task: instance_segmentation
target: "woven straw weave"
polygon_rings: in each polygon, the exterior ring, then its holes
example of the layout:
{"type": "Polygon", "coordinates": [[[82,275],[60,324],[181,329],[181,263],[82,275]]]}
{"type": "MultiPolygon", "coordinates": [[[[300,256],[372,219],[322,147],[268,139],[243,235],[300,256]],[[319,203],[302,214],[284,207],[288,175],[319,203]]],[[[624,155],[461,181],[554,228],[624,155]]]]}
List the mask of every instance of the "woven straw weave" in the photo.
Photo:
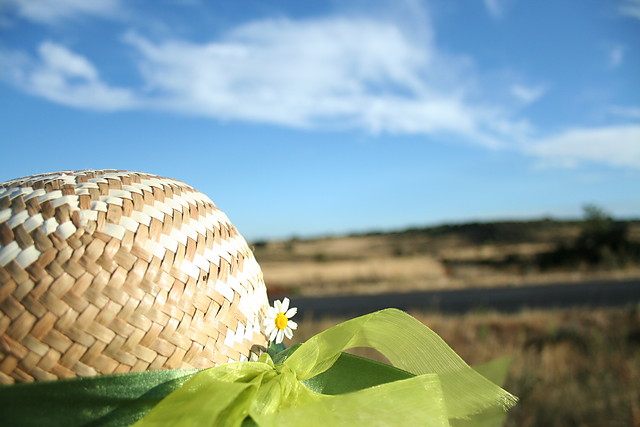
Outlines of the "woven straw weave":
{"type": "Polygon", "coordinates": [[[231,361],[247,360],[264,348],[267,340],[259,324],[268,304],[262,273],[245,241],[228,219],[205,195],[179,181],[129,171],[102,170],[63,172],[33,176],[0,183],[0,384],[159,369],[204,368],[231,361]]]}

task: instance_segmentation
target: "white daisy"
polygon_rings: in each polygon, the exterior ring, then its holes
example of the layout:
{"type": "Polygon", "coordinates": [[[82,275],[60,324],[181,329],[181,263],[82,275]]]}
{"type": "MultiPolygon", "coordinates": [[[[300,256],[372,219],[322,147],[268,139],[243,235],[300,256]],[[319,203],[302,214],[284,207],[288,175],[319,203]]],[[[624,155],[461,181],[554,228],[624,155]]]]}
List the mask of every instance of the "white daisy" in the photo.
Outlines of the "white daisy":
{"type": "Polygon", "coordinates": [[[289,339],[293,337],[293,332],[291,332],[297,328],[296,322],[289,320],[298,312],[296,307],[289,308],[289,299],[285,297],[282,303],[279,299],[274,302],[274,307],[268,307],[267,314],[264,323],[269,340],[278,344],[282,342],[285,336],[289,339]]]}

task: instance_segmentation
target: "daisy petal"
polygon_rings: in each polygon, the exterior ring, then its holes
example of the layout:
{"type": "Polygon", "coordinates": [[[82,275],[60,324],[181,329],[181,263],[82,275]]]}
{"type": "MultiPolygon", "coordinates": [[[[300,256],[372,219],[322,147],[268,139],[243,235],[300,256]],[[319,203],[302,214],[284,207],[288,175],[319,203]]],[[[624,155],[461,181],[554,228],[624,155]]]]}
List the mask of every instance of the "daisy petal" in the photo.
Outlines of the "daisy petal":
{"type": "Polygon", "coordinates": [[[266,328],[265,332],[267,335],[271,335],[272,331],[276,328],[274,323],[273,322],[267,325],[266,324],[266,328]]]}
{"type": "Polygon", "coordinates": [[[291,307],[285,314],[285,316],[289,319],[294,316],[297,312],[297,308],[295,307],[291,307]]]}
{"type": "Polygon", "coordinates": [[[277,313],[275,308],[273,307],[269,307],[267,310],[267,317],[270,317],[275,318],[275,317],[277,313]]]}
{"type": "Polygon", "coordinates": [[[292,329],[288,327],[284,329],[284,333],[287,338],[290,339],[292,338],[293,334],[292,329]]]}
{"type": "Polygon", "coordinates": [[[274,328],[274,329],[271,333],[269,337],[269,341],[274,341],[277,337],[279,330],[278,330],[274,328]]]}
{"type": "Polygon", "coordinates": [[[288,328],[292,330],[296,330],[298,325],[297,324],[296,322],[289,320],[287,324],[288,328]]]}
{"type": "Polygon", "coordinates": [[[282,303],[281,308],[279,312],[285,312],[288,310],[290,301],[287,297],[285,297],[282,303]]]}
{"type": "Polygon", "coordinates": [[[280,300],[276,300],[274,303],[275,311],[277,313],[282,312],[282,304],[280,300]]]}
{"type": "Polygon", "coordinates": [[[276,338],[276,344],[278,344],[282,343],[284,336],[284,330],[278,330],[276,338]]]}

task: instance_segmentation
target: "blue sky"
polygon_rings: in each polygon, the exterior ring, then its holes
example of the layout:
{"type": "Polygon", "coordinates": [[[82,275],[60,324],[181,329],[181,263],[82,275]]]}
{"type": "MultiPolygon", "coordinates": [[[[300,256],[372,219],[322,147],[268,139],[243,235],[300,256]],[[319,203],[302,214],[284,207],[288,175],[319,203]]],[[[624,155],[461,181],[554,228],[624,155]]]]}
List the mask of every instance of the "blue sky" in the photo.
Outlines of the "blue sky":
{"type": "Polygon", "coordinates": [[[619,217],[640,217],[640,0],[525,1],[521,0],[456,1],[244,1],[4,0],[0,5],[0,137],[1,156],[0,181],[38,173],[63,170],[111,168],[141,171],[183,180],[210,196],[248,239],[279,238],[389,229],[473,220],[579,216],[584,203],[597,203],[619,217]]]}

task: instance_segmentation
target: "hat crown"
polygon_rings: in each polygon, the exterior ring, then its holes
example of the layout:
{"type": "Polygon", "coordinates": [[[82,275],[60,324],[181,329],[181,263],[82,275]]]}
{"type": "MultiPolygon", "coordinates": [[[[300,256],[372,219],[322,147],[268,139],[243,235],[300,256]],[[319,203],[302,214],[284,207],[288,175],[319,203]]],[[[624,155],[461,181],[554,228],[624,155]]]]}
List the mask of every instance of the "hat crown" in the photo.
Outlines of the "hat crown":
{"type": "Polygon", "coordinates": [[[258,353],[268,343],[260,322],[269,303],[261,270],[246,242],[226,216],[206,195],[177,180],[137,172],[114,170],[84,170],[59,172],[25,177],[0,184],[0,378],[0,383],[8,383],[157,369],[204,368],[231,361],[245,360],[258,353]]]}

